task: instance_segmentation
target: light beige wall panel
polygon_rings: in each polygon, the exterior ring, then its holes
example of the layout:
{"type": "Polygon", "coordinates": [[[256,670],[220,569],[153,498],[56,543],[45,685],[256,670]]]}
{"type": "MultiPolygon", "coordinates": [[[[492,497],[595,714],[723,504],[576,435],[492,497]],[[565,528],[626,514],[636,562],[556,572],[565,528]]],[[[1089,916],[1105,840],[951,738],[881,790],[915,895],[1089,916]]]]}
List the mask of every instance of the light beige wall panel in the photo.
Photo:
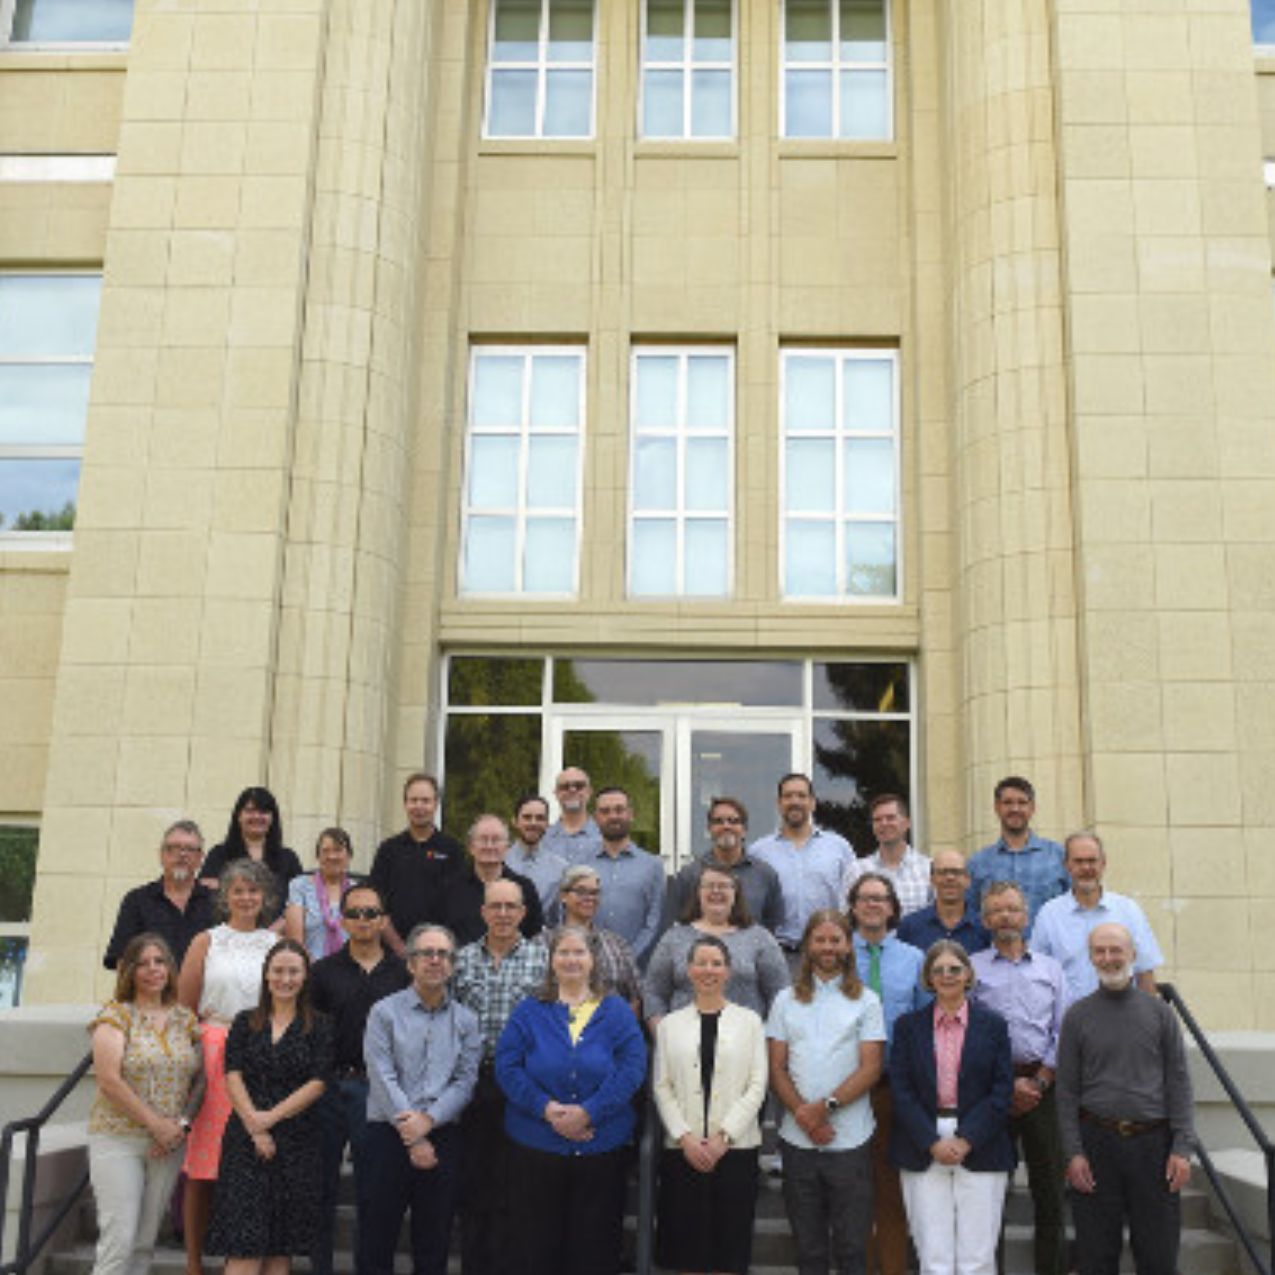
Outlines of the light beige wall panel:
{"type": "MultiPolygon", "coordinates": [[[[42,268],[99,263],[104,257],[112,187],[105,183],[52,183],[0,182],[0,260],[7,264],[39,263],[42,268]]],[[[0,95],[4,90],[4,80],[0,75],[0,95]]]]}
{"type": "Polygon", "coordinates": [[[80,54],[72,56],[7,52],[0,53],[0,154],[114,154],[117,148],[127,57],[121,54],[80,54]]]}

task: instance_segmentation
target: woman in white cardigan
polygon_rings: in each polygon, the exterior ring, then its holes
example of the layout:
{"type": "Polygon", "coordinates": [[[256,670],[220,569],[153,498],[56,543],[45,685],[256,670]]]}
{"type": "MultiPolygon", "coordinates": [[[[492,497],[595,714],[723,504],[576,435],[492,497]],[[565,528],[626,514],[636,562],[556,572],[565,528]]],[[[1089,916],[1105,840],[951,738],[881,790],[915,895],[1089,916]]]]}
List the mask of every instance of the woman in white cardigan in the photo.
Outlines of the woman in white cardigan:
{"type": "Polygon", "coordinates": [[[754,1011],[726,1001],[724,990],[730,976],[730,952],[719,938],[704,935],[691,946],[686,960],[695,1000],[661,1019],[656,1036],[654,1096],[667,1134],[660,1168],[657,1261],[663,1268],[685,1272],[746,1272],[749,1268],[758,1174],[759,1112],[766,1094],[767,1064],[763,1021],[754,1011]]]}

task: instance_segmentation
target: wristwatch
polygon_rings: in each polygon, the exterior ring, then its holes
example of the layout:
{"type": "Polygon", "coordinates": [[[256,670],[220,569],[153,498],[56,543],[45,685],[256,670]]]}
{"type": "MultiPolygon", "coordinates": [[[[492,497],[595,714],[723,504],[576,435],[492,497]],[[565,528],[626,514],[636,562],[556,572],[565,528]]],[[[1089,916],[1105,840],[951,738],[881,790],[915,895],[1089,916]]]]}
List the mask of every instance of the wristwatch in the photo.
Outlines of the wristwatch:
{"type": "Polygon", "coordinates": [[[829,1113],[837,1111],[842,1104],[834,1095],[828,1095],[824,1101],[824,1105],[829,1113]]]}
{"type": "Polygon", "coordinates": [[[192,1127],[192,1122],[187,1116],[183,1115],[178,1118],[178,1123],[184,1135],[189,1135],[192,1127]]]}

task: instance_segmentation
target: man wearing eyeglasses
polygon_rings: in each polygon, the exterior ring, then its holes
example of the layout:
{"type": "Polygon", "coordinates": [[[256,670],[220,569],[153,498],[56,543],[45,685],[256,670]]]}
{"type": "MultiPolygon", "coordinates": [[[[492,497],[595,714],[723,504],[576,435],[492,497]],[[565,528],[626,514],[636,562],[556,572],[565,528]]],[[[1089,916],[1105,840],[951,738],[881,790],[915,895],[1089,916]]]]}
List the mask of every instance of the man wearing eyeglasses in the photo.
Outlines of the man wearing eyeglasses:
{"type": "Polygon", "coordinates": [[[674,879],[672,914],[679,917],[698,886],[700,875],[706,865],[730,869],[742,893],[750,915],[760,924],[773,933],[783,919],[783,897],[778,875],[773,867],[750,854],[745,850],[748,824],[748,814],[743,802],[731,795],[712,798],[707,816],[710,847],[704,855],[685,864],[674,879]]]}
{"type": "Polygon", "coordinates": [[[930,869],[935,895],[934,903],[903,916],[899,923],[897,934],[899,939],[925,952],[936,941],[947,939],[957,942],[970,954],[986,949],[991,941],[982,923],[979,911],[968,900],[970,877],[964,856],[959,850],[945,849],[934,853],[930,869]]]}
{"type": "Polygon", "coordinates": [[[194,936],[214,926],[213,892],[198,883],[199,868],[203,857],[203,836],[197,824],[189,820],[179,820],[163,833],[160,850],[161,877],[127,892],[120,902],[115,926],[104,956],[104,967],[113,971],[128,942],[141,933],[158,933],[167,941],[179,966],[194,936]]]}
{"type": "Polygon", "coordinates": [[[354,1171],[356,1207],[360,1219],[366,1216],[367,1175],[365,1151],[368,1083],[363,1054],[364,1035],[370,1008],[380,1000],[407,987],[410,979],[402,961],[387,950],[382,939],[389,920],[377,887],[365,882],[351,886],[341,899],[342,926],[349,940],[339,952],[315,962],[310,976],[313,1008],[332,1019],[334,1040],[334,1082],[326,1088],[318,1106],[323,1139],[323,1169],[320,1226],[311,1260],[315,1275],[331,1275],[334,1221],[342,1159],[348,1144],[354,1171]]]}
{"type": "Polygon", "coordinates": [[[455,937],[458,945],[463,946],[482,938],[486,929],[483,913],[486,886],[497,880],[513,881],[520,887],[524,904],[519,927],[526,938],[535,937],[543,928],[543,912],[539,895],[532,880],[511,869],[506,862],[510,844],[509,828],[501,818],[493,814],[481,814],[471,825],[467,838],[467,856],[465,865],[450,878],[445,891],[443,913],[447,926],[455,937]]]}
{"type": "Polygon", "coordinates": [[[602,839],[600,828],[589,813],[589,804],[592,794],[590,776],[579,767],[566,767],[555,780],[555,796],[560,812],[560,818],[546,830],[540,849],[560,855],[568,864],[588,860],[600,848],[602,839]]]}
{"type": "Polygon", "coordinates": [[[486,884],[482,914],[487,929],[483,937],[463,947],[457,955],[454,989],[457,1000],[477,1013],[483,1037],[483,1054],[474,1095],[460,1123],[464,1139],[461,1191],[461,1261],[463,1275],[505,1275],[511,1268],[508,1223],[508,1203],[511,1186],[504,1124],[505,1098],[494,1076],[495,1046],[513,1009],[544,979],[548,955],[540,939],[526,939],[518,928],[526,912],[522,887],[514,880],[499,879],[486,884]]]}
{"type": "Polygon", "coordinates": [[[474,1091],[483,1048],[478,1015],[455,999],[448,990],[455,957],[455,939],[444,926],[424,925],[412,929],[405,946],[413,985],[374,1004],[370,1013],[363,1046],[369,1084],[367,1136],[369,1204],[359,1230],[356,1268],[360,1275],[392,1275],[397,1239],[405,1213],[411,1209],[411,1247],[415,1272],[444,1272],[459,1183],[461,1140],[459,1120],[474,1091]]]}

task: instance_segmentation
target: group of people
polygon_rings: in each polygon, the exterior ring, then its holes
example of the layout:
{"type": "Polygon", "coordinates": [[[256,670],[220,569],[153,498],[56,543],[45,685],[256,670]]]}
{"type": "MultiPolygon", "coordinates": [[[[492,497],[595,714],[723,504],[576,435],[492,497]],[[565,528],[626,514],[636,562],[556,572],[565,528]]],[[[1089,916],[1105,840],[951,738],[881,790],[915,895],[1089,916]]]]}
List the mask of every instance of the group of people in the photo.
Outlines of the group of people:
{"type": "Polygon", "coordinates": [[[668,882],[660,861],[631,842],[631,798],[570,767],[555,782],[558,821],[541,795],[520,800],[509,826],[495,813],[475,819],[464,847],[437,829],[438,783],[419,773],[404,784],[405,829],[380,845],[367,878],[353,876],[351,839],[338,827],[321,833],[309,872],[284,845],[278,802],[262,787],[240,794],[224,841],[206,855],[196,825],[180,820],[163,835],[160,878],[126,894],[106,957],[117,991],[91,1025],[99,1091],[90,1122],[90,1164],[101,1224],[97,1275],[142,1274],[180,1172],[188,1275],[200,1275],[205,1254],[224,1256],[231,1275],[282,1275],[296,1255],[330,1275],[342,1161],[353,1162],[357,1275],[389,1275],[406,1215],[416,1275],[442,1275],[457,1212],[465,1275],[619,1271],[626,1190],[648,1082],[662,1129],[655,1250],[660,1266],[686,1272],[746,1272],[750,1263],[764,1111],[776,1118],[783,1196],[803,1275],[906,1275],[914,1245],[922,1275],[992,1275],[1008,1178],[1021,1147],[1034,1206],[1036,1275],[1115,1275],[1127,1221],[1139,1275],[1173,1275],[1192,1134],[1190,1085],[1176,1020],[1153,991],[1160,950],[1139,906],[1104,887],[1105,851],[1096,834],[1075,833],[1062,846],[1034,834],[1032,784],[1012,775],[995,788],[1000,839],[972,856],[914,849],[905,799],[881,794],[870,803],[876,849],[860,859],[839,835],[817,825],[812,781],[796,773],[778,781],[778,830],[748,843],[748,812],[738,798],[714,797],[707,812],[708,847],[668,882]],[[1064,1182],[1069,1185],[1077,1244],[1066,1250],[1064,1182]]]}

